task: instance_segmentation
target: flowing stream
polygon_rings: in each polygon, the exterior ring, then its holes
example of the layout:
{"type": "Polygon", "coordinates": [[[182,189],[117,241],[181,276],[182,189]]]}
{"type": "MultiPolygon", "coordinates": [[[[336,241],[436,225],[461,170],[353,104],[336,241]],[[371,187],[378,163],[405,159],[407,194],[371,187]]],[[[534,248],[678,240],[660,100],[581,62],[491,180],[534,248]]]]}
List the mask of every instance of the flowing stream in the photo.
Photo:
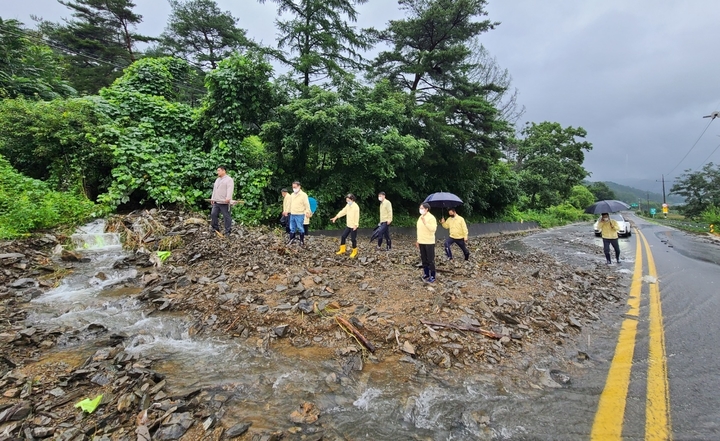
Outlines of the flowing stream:
{"type": "MultiPolygon", "coordinates": [[[[126,256],[117,235],[104,233],[104,223],[96,221],[71,236],[75,246],[90,261],[75,264],[74,272],[63,280],[60,286],[34,300],[27,322],[33,326],[61,328],[80,332],[66,332],[65,341],[53,350],[52,359],[78,360],[84,354],[92,354],[99,343],[91,338],[80,338],[83,329],[99,324],[112,333],[125,335],[126,350],[156,361],[153,368],[167,375],[168,387],[177,392],[199,387],[211,389],[224,396],[226,413],[221,421],[226,427],[244,421],[252,421],[252,430],[293,428],[288,416],[304,401],[312,402],[320,409],[322,429],[340,439],[371,440],[573,439],[586,437],[596,408],[597,397],[602,388],[604,363],[589,363],[574,371],[571,387],[563,387],[546,380],[549,362],[545,356],[542,367],[528,355],[517,354],[512,357],[528,357],[522,370],[486,365],[473,371],[445,370],[406,358],[394,357],[375,363],[366,361],[361,371],[353,371],[331,350],[314,347],[297,349],[282,341],[272,341],[267,350],[258,345],[259,336],[254,332],[248,340],[189,336],[190,317],[177,313],[152,312],[133,297],[140,289],[127,288],[124,283],[139,276],[136,269],[113,269],[113,263],[126,256]]],[[[613,348],[595,344],[594,353],[608,357],[613,348]]],[[[596,333],[612,332],[600,324],[596,333]]]]}

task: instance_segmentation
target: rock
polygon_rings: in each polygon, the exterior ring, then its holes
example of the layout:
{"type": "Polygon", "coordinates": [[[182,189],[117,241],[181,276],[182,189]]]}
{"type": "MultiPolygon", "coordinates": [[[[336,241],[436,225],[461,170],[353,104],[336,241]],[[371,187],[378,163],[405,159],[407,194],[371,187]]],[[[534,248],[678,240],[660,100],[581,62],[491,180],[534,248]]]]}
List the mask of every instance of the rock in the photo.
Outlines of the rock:
{"type": "Polygon", "coordinates": [[[6,409],[0,413],[0,424],[8,421],[19,421],[23,419],[29,415],[32,409],[32,404],[28,401],[21,401],[6,409]]]}
{"type": "Polygon", "coordinates": [[[298,283],[298,284],[287,292],[288,296],[299,296],[305,291],[305,287],[300,283],[298,283]]]}
{"type": "Polygon", "coordinates": [[[288,289],[286,285],[280,285],[282,284],[275,286],[275,291],[278,292],[282,292],[287,290],[288,289]]]}
{"type": "Polygon", "coordinates": [[[290,326],[286,324],[282,324],[273,328],[274,333],[279,337],[281,338],[285,336],[289,327],[290,326]]]}
{"type": "Polygon", "coordinates": [[[190,412],[184,412],[172,415],[155,434],[154,439],[159,440],[176,440],[183,436],[188,429],[192,426],[195,420],[190,412]]]}
{"type": "Polygon", "coordinates": [[[410,355],[415,355],[415,347],[407,340],[405,340],[402,346],[402,351],[410,355]]]}
{"type": "Polygon", "coordinates": [[[48,392],[49,394],[54,396],[55,397],[60,397],[65,395],[66,393],[64,390],[58,387],[53,389],[48,392]]]}
{"type": "Polygon", "coordinates": [[[264,314],[268,312],[269,310],[269,306],[265,305],[258,305],[256,309],[257,312],[261,314],[264,314]]]}
{"type": "Polygon", "coordinates": [[[45,438],[49,437],[53,435],[55,431],[55,429],[50,427],[37,427],[32,430],[32,436],[36,438],[45,438]]]}
{"type": "Polygon", "coordinates": [[[304,402],[300,407],[300,410],[293,411],[290,416],[290,420],[294,423],[299,424],[310,424],[314,423],[319,419],[320,413],[318,408],[313,404],[308,402],[304,402]]]}
{"type": "Polygon", "coordinates": [[[181,277],[177,279],[176,284],[177,287],[184,287],[188,286],[192,283],[190,278],[187,276],[181,276],[181,277]]]}
{"type": "Polygon", "coordinates": [[[550,370],[549,374],[552,379],[559,384],[565,386],[571,384],[571,379],[570,375],[562,371],[558,370],[550,370]]]}
{"type": "Polygon", "coordinates": [[[303,312],[307,314],[312,313],[313,311],[313,305],[309,302],[307,300],[303,299],[297,304],[298,309],[303,312]]]}
{"type": "Polygon", "coordinates": [[[16,280],[10,284],[9,283],[9,287],[17,289],[28,288],[37,286],[37,282],[36,279],[26,278],[22,278],[16,280]]]}
{"type": "Polygon", "coordinates": [[[207,225],[207,221],[203,219],[199,218],[189,218],[184,221],[182,225],[186,227],[192,225],[202,226],[206,226],[207,225]]]}
{"type": "Polygon", "coordinates": [[[279,305],[274,309],[281,311],[286,310],[284,311],[292,309],[292,305],[289,303],[284,303],[279,305]]]}
{"type": "Polygon", "coordinates": [[[61,260],[67,262],[78,262],[82,259],[82,255],[79,253],[74,251],[70,251],[63,249],[61,253],[61,260]]]}
{"type": "Polygon", "coordinates": [[[25,257],[25,255],[24,254],[16,253],[3,253],[5,254],[0,254],[0,260],[11,259],[21,259],[25,257]]]}
{"type": "Polygon", "coordinates": [[[240,436],[246,433],[253,423],[249,422],[243,422],[245,423],[240,423],[233,426],[228,429],[225,434],[227,438],[232,439],[240,436]]]}

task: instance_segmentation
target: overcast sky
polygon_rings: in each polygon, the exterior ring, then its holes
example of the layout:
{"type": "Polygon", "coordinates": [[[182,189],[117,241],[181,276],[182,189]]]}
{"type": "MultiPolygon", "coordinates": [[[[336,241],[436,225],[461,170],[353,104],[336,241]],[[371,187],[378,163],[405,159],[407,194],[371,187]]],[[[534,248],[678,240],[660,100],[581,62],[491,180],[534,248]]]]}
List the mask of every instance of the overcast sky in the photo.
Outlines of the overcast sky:
{"type": "MultiPolygon", "coordinates": [[[[502,67],[508,69],[519,92],[519,101],[527,110],[521,122],[557,121],[564,126],[584,127],[594,148],[586,157],[585,167],[592,173],[590,181],[608,180],[660,192],[660,176],[664,173],[669,186],[687,168],[698,169],[720,143],[720,120],[713,121],[694,149],[689,151],[711,120],[701,118],[720,108],[720,80],[717,55],[720,42],[720,1],[698,0],[673,1],[669,0],[489,0],[487,17],[502,24],[482,37],[483,43],[502,67]]],[[[262,5],[254,0],[218,0],[221,9],[230,11],[252,39],[274,45],[276,6],[270,1],[262,5]]],[[[32,27],[31,14],[55,21],[68,16],[68,10],[55,0],[0,0],[0,17],[18,19],[32,27]]],[[[137,11],[145,18],[138,31],[150,35],[159,35],[164,28],[171,7],[164,0],[135,0],[137,11]]],[[[383,28],[388,20],[403,17],[394,0],[370,0],[359,8],[360,18],[358,26],[383,28]]],[[[720,164],[719,149],[709,160],[720,164]]]]}

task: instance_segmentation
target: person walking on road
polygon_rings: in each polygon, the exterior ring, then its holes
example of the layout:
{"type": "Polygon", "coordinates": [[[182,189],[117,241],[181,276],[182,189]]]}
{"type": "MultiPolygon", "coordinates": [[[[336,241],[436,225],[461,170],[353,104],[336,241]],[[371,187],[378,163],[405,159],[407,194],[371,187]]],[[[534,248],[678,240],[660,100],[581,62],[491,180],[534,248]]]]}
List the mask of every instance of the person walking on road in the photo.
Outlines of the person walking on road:
{"type": "Polygon", "coordinates": [[[618,237],[618,232],[620,228],[617,222],[609,217],[609,213],[602,213],[599,223],[599,228],[601,232],[601,236],[603,241],[603,248],[606,259],[606,264],[611,266],[612,262],[610,252],[610,246],[612,246],[615,252],[617,264],[620,264],[620,253],[618,237]]]}
{"type": "Polygon", "coordinates": [[[357,229],[359,226],[359,222],[360,212],[359,207],[356,203],[356,197],[352,194],[348,194],[346,197],[346,205],[336,216],[330,219],[334,223],[340,217],[346,216],[346,227],[341,237],[340,248],[336,255],[341,255],[345,254],[347,250],[346,245],[346,240],[348,236],[350,236],[352,245],[352,251],[349,258],[356,258],[358,253],[357,244],[357,229]]]}
{"type": "Polygon", "coordinates": [[[224,166],[217,167],[217,178],[213,186],[213,190],[211,198],[211,222],[212,228],[219,237],[224,237],[230,234],[231,230],[232,220],[230,214],[230,205],[232,201],[234,189],[234,180],[228,175],[224,166]],[[219,215],[222,213],[224,224],[224,233],[220,231],[219,222],[219,215]]]}
{"type": "Polygon", "coordinates": [[[465,260],[469,260],[470,252],[467,247],[468,236],[469,232],[464,218],[457,214],[455,208],[449,208],[448,213],[449,217],[446,221],[443,216],[440,221],[442,227],[449,230],[449,238],[445,240],[444,245],[445,252],[448,260],[452,260],[453,258],[451,248],[452,244],[457,244],[463,252],[465,260]]]}
{"type": "Polygon", "coordinates": [[[416,224],[417,232],[417,237],[416,246],[419,250],[423,269],[423,275],[422,280],[428,283],[434,283],[436,274],[434,259],[435,259],[435,235],[437,228],[437,220],[430,212],[430,205],[427,203],[422,203],[419,208],[420,215],[416,224]]]}
{"type": "Polygon", "coordinates": [[[310,206],[307,194],[302,191],[301,184],[296,180],[292,185],[293,193],[290,197],[290,204],[289,208],[290,218],[290,239],[289,237],[288,245],[294,241],[297,235],[299,235],[300,245],[304,247],[304,223],[305,217],[311,214],[310,206]]]}
{"type": "Polygon", "coordinates": [[[386,250],[390,251],[392,244],[389,231],[390,224],[392,223],[393,217],[393,211],[391,202],[387,200],[385,192],[381,192],[377,195],[380,202],[380,209],[379,207],[380,217],[379,221],[382,229],[383,227],[383,233],[378,239],[377,249],[382,250],[383,238],[386,243],[386,250]]]}

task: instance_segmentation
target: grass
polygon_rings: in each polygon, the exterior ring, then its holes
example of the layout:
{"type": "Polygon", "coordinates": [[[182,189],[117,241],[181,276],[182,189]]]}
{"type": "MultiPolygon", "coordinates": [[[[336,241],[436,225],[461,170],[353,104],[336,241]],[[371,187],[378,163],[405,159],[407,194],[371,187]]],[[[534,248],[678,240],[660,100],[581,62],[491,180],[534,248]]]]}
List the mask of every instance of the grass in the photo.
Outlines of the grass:
{"type": "Polygon", "coordinates": [[[689,232],[699,234],[710,233],[710,225],[704,222],[699,222],[688,219],[679,214],[669,213],[667,219],[662,216],[662,214],[654,216],[654,218],[646,215],[638,214],[638,216],[661,225],[665,225],[689,232]]]}

